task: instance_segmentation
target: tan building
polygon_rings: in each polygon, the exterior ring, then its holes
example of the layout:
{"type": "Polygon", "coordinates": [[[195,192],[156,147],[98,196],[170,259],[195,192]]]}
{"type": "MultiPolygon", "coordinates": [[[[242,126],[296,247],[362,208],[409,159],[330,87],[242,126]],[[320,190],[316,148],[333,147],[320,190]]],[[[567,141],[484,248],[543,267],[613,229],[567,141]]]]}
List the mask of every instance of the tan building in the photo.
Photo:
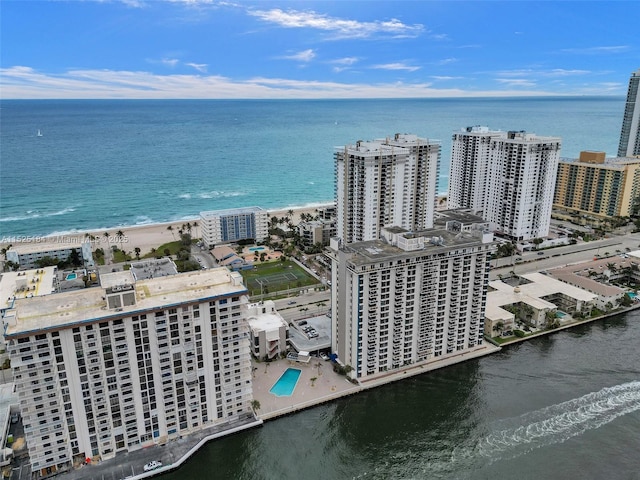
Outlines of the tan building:
{"type": "Polygon", "coordinates": [[[605,152],[582,151],[578,159],[561,159],[559,163],[554,200],[554,209],[565,210],[576,213],[603,218],[618,216],[629,216],[632,212],[634,200],[640,193],[640,159],[624,158],[605,158],[605,152]]]}

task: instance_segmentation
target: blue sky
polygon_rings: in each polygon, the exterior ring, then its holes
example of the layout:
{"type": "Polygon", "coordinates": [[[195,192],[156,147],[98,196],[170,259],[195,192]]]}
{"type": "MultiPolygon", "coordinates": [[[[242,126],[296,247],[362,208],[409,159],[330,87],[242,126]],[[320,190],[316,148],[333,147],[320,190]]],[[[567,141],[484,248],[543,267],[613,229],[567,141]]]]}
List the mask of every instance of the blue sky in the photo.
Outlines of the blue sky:
{"type": "Polygon", "coordinates": [[[235,2],[208,0],[86,0],[64,1],[1,0],[0,97],[8,98],[367,98],[562,95],[625,95],[630,73],[640,68],[640,3],[635,1],[358,1],[249,1],[235,2]]]}

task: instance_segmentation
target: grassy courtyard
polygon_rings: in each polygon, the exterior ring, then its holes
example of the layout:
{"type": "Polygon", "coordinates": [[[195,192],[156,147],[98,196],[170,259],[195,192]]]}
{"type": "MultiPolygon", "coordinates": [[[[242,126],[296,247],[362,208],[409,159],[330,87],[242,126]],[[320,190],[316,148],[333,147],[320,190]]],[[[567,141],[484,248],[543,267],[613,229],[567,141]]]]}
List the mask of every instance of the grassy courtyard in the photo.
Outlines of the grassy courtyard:
{"type": "Polygon", "coordinates": [[[279,291],[308,286],[317,284],[318,280],[309,274],[295,263],[288,260],[256,264],[253,269],[241,271],[245,284],[251,295],[272,294],[279,291]]]}

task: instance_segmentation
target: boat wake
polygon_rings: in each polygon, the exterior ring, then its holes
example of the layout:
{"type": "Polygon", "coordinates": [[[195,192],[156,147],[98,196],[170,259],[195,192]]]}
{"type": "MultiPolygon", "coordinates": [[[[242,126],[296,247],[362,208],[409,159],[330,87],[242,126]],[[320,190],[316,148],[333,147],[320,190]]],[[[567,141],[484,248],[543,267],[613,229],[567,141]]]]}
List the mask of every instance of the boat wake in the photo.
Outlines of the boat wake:
{"type": "MultiPolygon", "coordinates": [[[[565,442],[590,430],[598,429],[620,417],[640,410],[640,380],[601,389],[589,394],[516,417],[500,421],[490,427],[493,431],[476,440],[465,442],[448,451],[432,452],[429,457],[413,465],[411,475],[416,475],[419,471],[418,477],[428,473],[430,478],[449,478],[454,473],[460,477],[462,471],[469,475],[479,469],[502,460],[514,459],[537,449],[565,442]]],[[[416,453],[405,450],[404,454],[410,456],[416,453]]]]}
{"type": "Polygon", "coordinates": [[[484,457],[494,458],[519,456],[533,449],[564,442],[589,430],[596,429],[611,422],[617,418],[640,409],[640,381],[634,381],[600,390],[568,401],[520,416],[520,426],[495,432],[480,440],[475,450],[484,457]]]}

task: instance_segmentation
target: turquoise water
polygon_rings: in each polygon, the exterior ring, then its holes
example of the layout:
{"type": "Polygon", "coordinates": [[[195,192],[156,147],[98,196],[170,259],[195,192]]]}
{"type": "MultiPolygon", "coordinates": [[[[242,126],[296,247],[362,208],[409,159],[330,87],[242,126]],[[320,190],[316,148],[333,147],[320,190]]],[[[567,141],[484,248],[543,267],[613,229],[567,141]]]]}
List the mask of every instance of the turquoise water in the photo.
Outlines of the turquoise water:
{"type": "Polygon", "coordinates": [[[66,280],[75,280],[77,277],[76,273],[71,273],[66,276],[66,280]]]}
{"type": "Polygon", "coordinates": [[[260,251],[266,249],[263,247],[253,247],[248,249],[250,250],[248,251],[260,251]]]}
{"type": "Polygon", "coordinates": [[[627,292],[627,294],[631,299],[635,299],[637,296],[637,294],[632,292],[627,292]]]}
{"type": "Polygon", "coordinates": [[[562,137],[562,156],[577,158],[581,150],[600,150],[612,155],[616,154],[624,109],[625,97],[544,98],[486,99],[274,100],[0,100],[0,179],[0,238],[22,235],[41,235],[73,231],[101,230],[112,231],[122,226],[198,219],[200,211],[256,206],[270,210],[332,202],[334,198],[334,147],[406,132],[443,142],[438,187],[440,192],[447,192],[452,132],[471,125],[486,125],[494,129],[519,130],[562,137]],[[42,129],[43,137],[37,137],[37,129],[42,129]]]}
{"type": "Polygon", "coordinates": [[[561,311],[556,311],[556,317],[561,318],[565,317],[566,315],[567,314],[561,311]]]}
{"type": "Polygon", "coordinates": [[[288,368],[281,376],[278,380],[273,386],[269,392],[277,396],[291,396],[294,390],[302,370],[296,369],[288,368]]]}

